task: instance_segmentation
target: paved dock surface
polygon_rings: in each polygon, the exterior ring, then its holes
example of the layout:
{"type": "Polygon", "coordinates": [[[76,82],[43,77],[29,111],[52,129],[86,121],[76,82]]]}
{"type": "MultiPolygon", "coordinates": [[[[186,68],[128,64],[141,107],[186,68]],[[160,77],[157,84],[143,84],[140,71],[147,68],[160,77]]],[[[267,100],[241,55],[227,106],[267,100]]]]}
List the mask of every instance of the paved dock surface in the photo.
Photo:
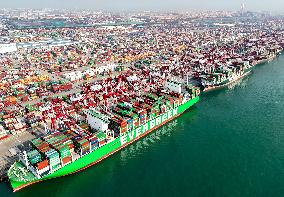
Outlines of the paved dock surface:
{"type": "Polygon", "coordinates": [[[10,136],[10,137],[1,141],[0,142],[0,177],[6,174],[8,168],[18,157],[18,155],[14,152],[16,149],[16,147],[23,145],[21,144],[28,141],[34,138],[34,136],[28,131],[26,131],[18,135],[16,135],[10,136]]]}

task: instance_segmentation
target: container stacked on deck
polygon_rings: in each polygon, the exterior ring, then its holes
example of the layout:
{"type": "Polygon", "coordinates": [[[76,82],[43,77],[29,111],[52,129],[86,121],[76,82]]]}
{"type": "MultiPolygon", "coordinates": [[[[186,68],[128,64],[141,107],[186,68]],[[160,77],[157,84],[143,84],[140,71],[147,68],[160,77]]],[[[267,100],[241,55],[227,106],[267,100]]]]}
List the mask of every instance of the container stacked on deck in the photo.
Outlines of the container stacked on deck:
{"type": "Polygon", "coordinates": [[[100,132],[96,134],[97,138],[98,138],[99,144],[100,147],[106,144],[107,140],[106,138],[106,134],[104,132],[100,132]]]}
{"type": "Polygon", "coordinates": [[[150,94],[144,95],[144,104],[138,104],[138,106],[142,109],[144,110],[140,111],[139,112],[139,116],[140,124],[144,124],[147,120],[153,119],[161,114],[166,112],[166,111],[178,106],[178,105],[182,103],[182,95],[176,94],[172,95],[163,93],[153,93],[153,92],[150,94]]]}
{"type": "Polygon", "coordinates": [[[182,104],[183,99],[183,95],[178,93],[172,93],[174,92],[170,93],[170,96],[175,98],[177,103],[180,105],[181,104],[182,104]]]}
{"type": "MultiPolygon", "coordinates": [[[[127,131],[133,130],[134,126],[133,128],[133,119],[129,117],[129,118],[126,119],[127,125],[127,131]]],[[[126,117],[127,117],[127,116],[126,115],[126,117]]]]}
{"type": "Polygon", "coordinates": [[[68,147],[64,146],[66,147],[60,149],[60,155],[62,162],[62,164],[63,166],[68,164],[72,162],[72,158],[71,153],[68,147]]]}
{"type": "Polygon", "coordinates": [[[139,112],[139,118],[140,124],[144,124],[146,121],[147,116],[147,112],[144,108],[143,110],[139,112]]]}
{"type": "Polygon", "coordinates": [[[72,158],[71,153],[74,149],[74,145],[72,141],[65,135],[59,132],[56,132],[54,133],[44,137],[44,140],[49,143],[50,146],[56,150],[59,154],[60,158],[62,161],[62,165],[65,165],[71,162],[72,162],[72,158]]]}
{"type": "Polygon", "coordinates": [[[160,107],[160,111],[161,113],[165,113],[168,109],[166,103],[166,99],[162,99],[160,107]]]}
{"type": "Polygon", "coordinates": [[[125,120],[127,124],[127,131],[133,130],[135,127],[139,126],[138,115],[134,112],[135,108],[132,107],[132,105],[127,105],[124,103],[119,103],[117,106],[117,108],[121,109],[118,112],[125,120]]]}
{"type": "Polygon", "coordinates": [[[60,168],[61,166],[61,162],[59,153],[55,150],[53,149],[48,150],[50,151],[45,152],[45,154],[49,161],[51,171],[54,171],[60,168]]]}
{"type": "Polygon", "coordinates": [[[99,146],[99,141],[96,135],[92,134],[94,135],[89,135],[91,136],[87,137],[88,142],[89,141],[91,148],[90,146],[91,150],[91,151],[96,150],[99,146]]]}
{"type": "Polygon", "coordinates": [[[80,137],[84,137],[88,135],[88,133],[83,129],[79,127],[75,128],[73,125],[70,129],[71,131],[72,132],[80,137]]]}
{"type": "Polygon", "coordinates": [[[133,107],[133,103],[135,102],[134,100],[130,100],[131,105],[127,105],[129,106],[125,107],[126,112],[127,110],[127,114],[124,116],[131,119],[132,121],[131,130],[139,126],[139,122],[138,115],[136,112],[135,108],[133,107]]]}
{"type": "Polygon", "coordinates": [[[156,116],[155,111],[156,110],[152,107],[156,104],[155,103],[158,99],[152,94],[146,94],[148,95],[144,95],[144,104],[142,106],[145,110],[146,108],[147,113],[147,117],[146,121],[155,117],[156,116]]]}
{"type": "Polygon", "coordinates": [[[41,158],[41,154],[36,150],[33,150],[27,153],[28,161],[33,165],[34,165],[42,160],[41,158]]]}
{"type": "Polygon", "coordinates": [[[92,134],[89,129],[89,125],[85,123],[80,124],[78,127],[78,125],[74,125],[77,127],[76,133],[83,137],[91,136],[92,134]]]}
{"type": "Polygon", "coordinates": [[[40,152],[44,154],[46,152],[50,150],[52,148],[50,148],[48,143],[39,138],[35,138],[37,139],[34,139],[31,141],[33,146],[34,147],[40,152]]]}
{"type": "Polygon", "coordinates": [[[115,115],[110,119],[109,129],[113,131],[114,131],[114,137],[118,137],[121,134],[125,133],[127,130],[127,123],[122,117],[117,114],[113,114],[115,115]]]}
{"type": "Polygon", "coordinates": [[[42,176],[48,174],[50,169],[49,165],[49,161],[46,159],[42,160],[42,156],[40,152],[39,151],[34,149],[34,150],[31,151],[27,153],[27,158],[30,164],[35,168],[38,175],[42,176]]]}
{"type": "Polygon", "coordinates": [[[79,125],[80,128],[86,132],[89,132],[89,125],[87,123],[83,123],[79,125]]]}
{"type": "Polygon", "coordinates": [[[146,117],[145,121],[148,121],[150,119],[150,115],[153,115],[151,114],[152,108],[152,106],[148,104],[144,103],[146,104],[143,104],[142,106],[146,111],[146,117]]]}
{"type": "MultiPolygon", "coordinates": [[[[153,93],[144,96],[145,102],[144,104],[141,104],[133,99],[128,99],[130,103],[123,103],[121,102],[112,110],[114,117],[112,117],[111,122],[109,126],[109,129],[114,131],[115,136],[116,138],[119,134],[119,127],[120,129],[120,134],[124,133],[124,132],[132,130],[143,124],[148,120],[154,118],[161,113],[160,107],[161,105],[161,98],[164,98],[153,93]]],[[[171,102],[169,101],[165,99],[165,102],[171,102]]]]}
{"type": "Polygon", "coordinates": [[[136,113],[132,113],[131,117],[133,120],[133,128],[137,128],[139,125],[139,117],[136,113]]]}
{"type": "Polygon", "coordinates": [[[80,139],[75,139],[74,141],[75,147],[75,151],[82,156],[86,155],[87,154],[90,152],[90,143],[87,139],[83,138],[78,138],[80,139]]]}
{"type": "Polygon", "coordinates": [[[167,98],[167,99],[164,104],[166,108],[166,110],[169,110],[173,108],[174,107],[173,103],[174,105],[174,102],[172,98],[167,98]]]}
{"type": "Polygon", "coordinates": [[[50,160],[46,159],[44,160],[40,162],[39,162],[35,165],[37,170],[38,174],[42,176],[45,175],[46,175],[50,172],[49,161],[50,160]]]}

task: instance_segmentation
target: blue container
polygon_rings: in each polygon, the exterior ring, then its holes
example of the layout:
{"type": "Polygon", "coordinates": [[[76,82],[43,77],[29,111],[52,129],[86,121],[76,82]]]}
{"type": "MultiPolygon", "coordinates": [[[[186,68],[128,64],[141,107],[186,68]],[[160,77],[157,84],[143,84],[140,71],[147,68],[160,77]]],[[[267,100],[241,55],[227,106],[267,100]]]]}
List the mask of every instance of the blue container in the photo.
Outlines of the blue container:
{"type": "Polygon", "coordinates": [[[99,143],[95,143],[97,144],[92,144],[91,147],[98,147],[99,145],[99,143]]]}
{"type": "Polygon", "coordinates": [[[88,151],[84,151],[82,152],[82,156],[83,156],[90,153],[89,150],[88,151]]]}
{"type": "Polygon", "coordinates": [[[94,141],[93,142],[92,140],[91,145],[99,143],[98,142],[98,140],[94,141]]]}

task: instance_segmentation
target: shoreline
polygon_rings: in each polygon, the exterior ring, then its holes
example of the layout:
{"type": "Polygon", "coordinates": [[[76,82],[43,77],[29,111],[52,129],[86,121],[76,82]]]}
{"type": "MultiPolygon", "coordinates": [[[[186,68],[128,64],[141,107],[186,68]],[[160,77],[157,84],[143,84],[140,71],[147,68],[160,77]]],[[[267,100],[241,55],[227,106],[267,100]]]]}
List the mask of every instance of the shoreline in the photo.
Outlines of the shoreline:
{"type": "MultiPolygon", "coordinates": [[[[280,53],[272,57],[264,60],[262,60],[254,64],[251,69],[247,72],[236,78],[223,85],[210,87],[204,89],[203,92],[208,92],[224,88],[233,83],[247,76],[252,73],[252,69],[256,66],[263,64],[269,63],[269,62],[274,60],[280,53]]],[[[104,157],[93,163],[84,168],[84,169],[96,164],[97,163],[103,160],[109,156],[120,150],[124,148],[126,146],[123,146],[117,150],[110,153],[104,157]]],[[[43,180],[36,180],[38,181],[31,182],[27,184],[24,184],[24,185],[17,188],[13,189],[13,193],[14,192],[18,191],[30,185],[34,184],[38,182],[45,181],[43,180]]],[[[3,181],[7,180],[7,176],[3,176],[1,177],[0,178],[0,182],[5,182],[3,181]]],[[[70,173],[69,175],[72,174],[79,172],[81,170],[70,173]]],[[[139,138],[133,141],[133,142],[137,140],[140,138],[139,136],[139,138]]],[[[147,134],[145,133],[146,136],[148,133],[147,131],[147,134]]],[[[145,137],[143,136],[145,135],[141,136],[141,137],[145,137]]],[[[152,132],[152,129],[151,131],[148,132],[152,132]]],[[[156,129],[155,127],[154,131],[156,129]]],[[[132,142],[128,142],[131,143],[133,143],[132,142]]],[[[173,119],[169,120],[170,121],[173,119]]]]}

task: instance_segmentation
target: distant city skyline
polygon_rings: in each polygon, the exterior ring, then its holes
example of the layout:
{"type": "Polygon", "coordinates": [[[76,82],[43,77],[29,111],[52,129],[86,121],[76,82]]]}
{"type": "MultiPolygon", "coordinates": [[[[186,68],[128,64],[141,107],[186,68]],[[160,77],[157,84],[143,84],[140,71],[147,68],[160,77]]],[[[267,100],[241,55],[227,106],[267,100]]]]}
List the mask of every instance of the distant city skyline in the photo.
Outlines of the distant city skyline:
{"type": "Polygon", "coordinates": [[[21,0],[8,0],[0,1],[0,8],[40,8],[77,9],[75,8],[82,9],[107,10],[114,11],[139,11],[144,10],[155,11],[167,11],[172,10],[174,11],[179,10],[183,11],[202,10],[229,10],[236,11],[241,9],[243,2],[245,6],[245,10],[258,11],[284,12],[284,1],[278,0],[261,0],[261,4],[259,0],[230,0],[232,1],[224,0],[78,0],[21,0]]]}

